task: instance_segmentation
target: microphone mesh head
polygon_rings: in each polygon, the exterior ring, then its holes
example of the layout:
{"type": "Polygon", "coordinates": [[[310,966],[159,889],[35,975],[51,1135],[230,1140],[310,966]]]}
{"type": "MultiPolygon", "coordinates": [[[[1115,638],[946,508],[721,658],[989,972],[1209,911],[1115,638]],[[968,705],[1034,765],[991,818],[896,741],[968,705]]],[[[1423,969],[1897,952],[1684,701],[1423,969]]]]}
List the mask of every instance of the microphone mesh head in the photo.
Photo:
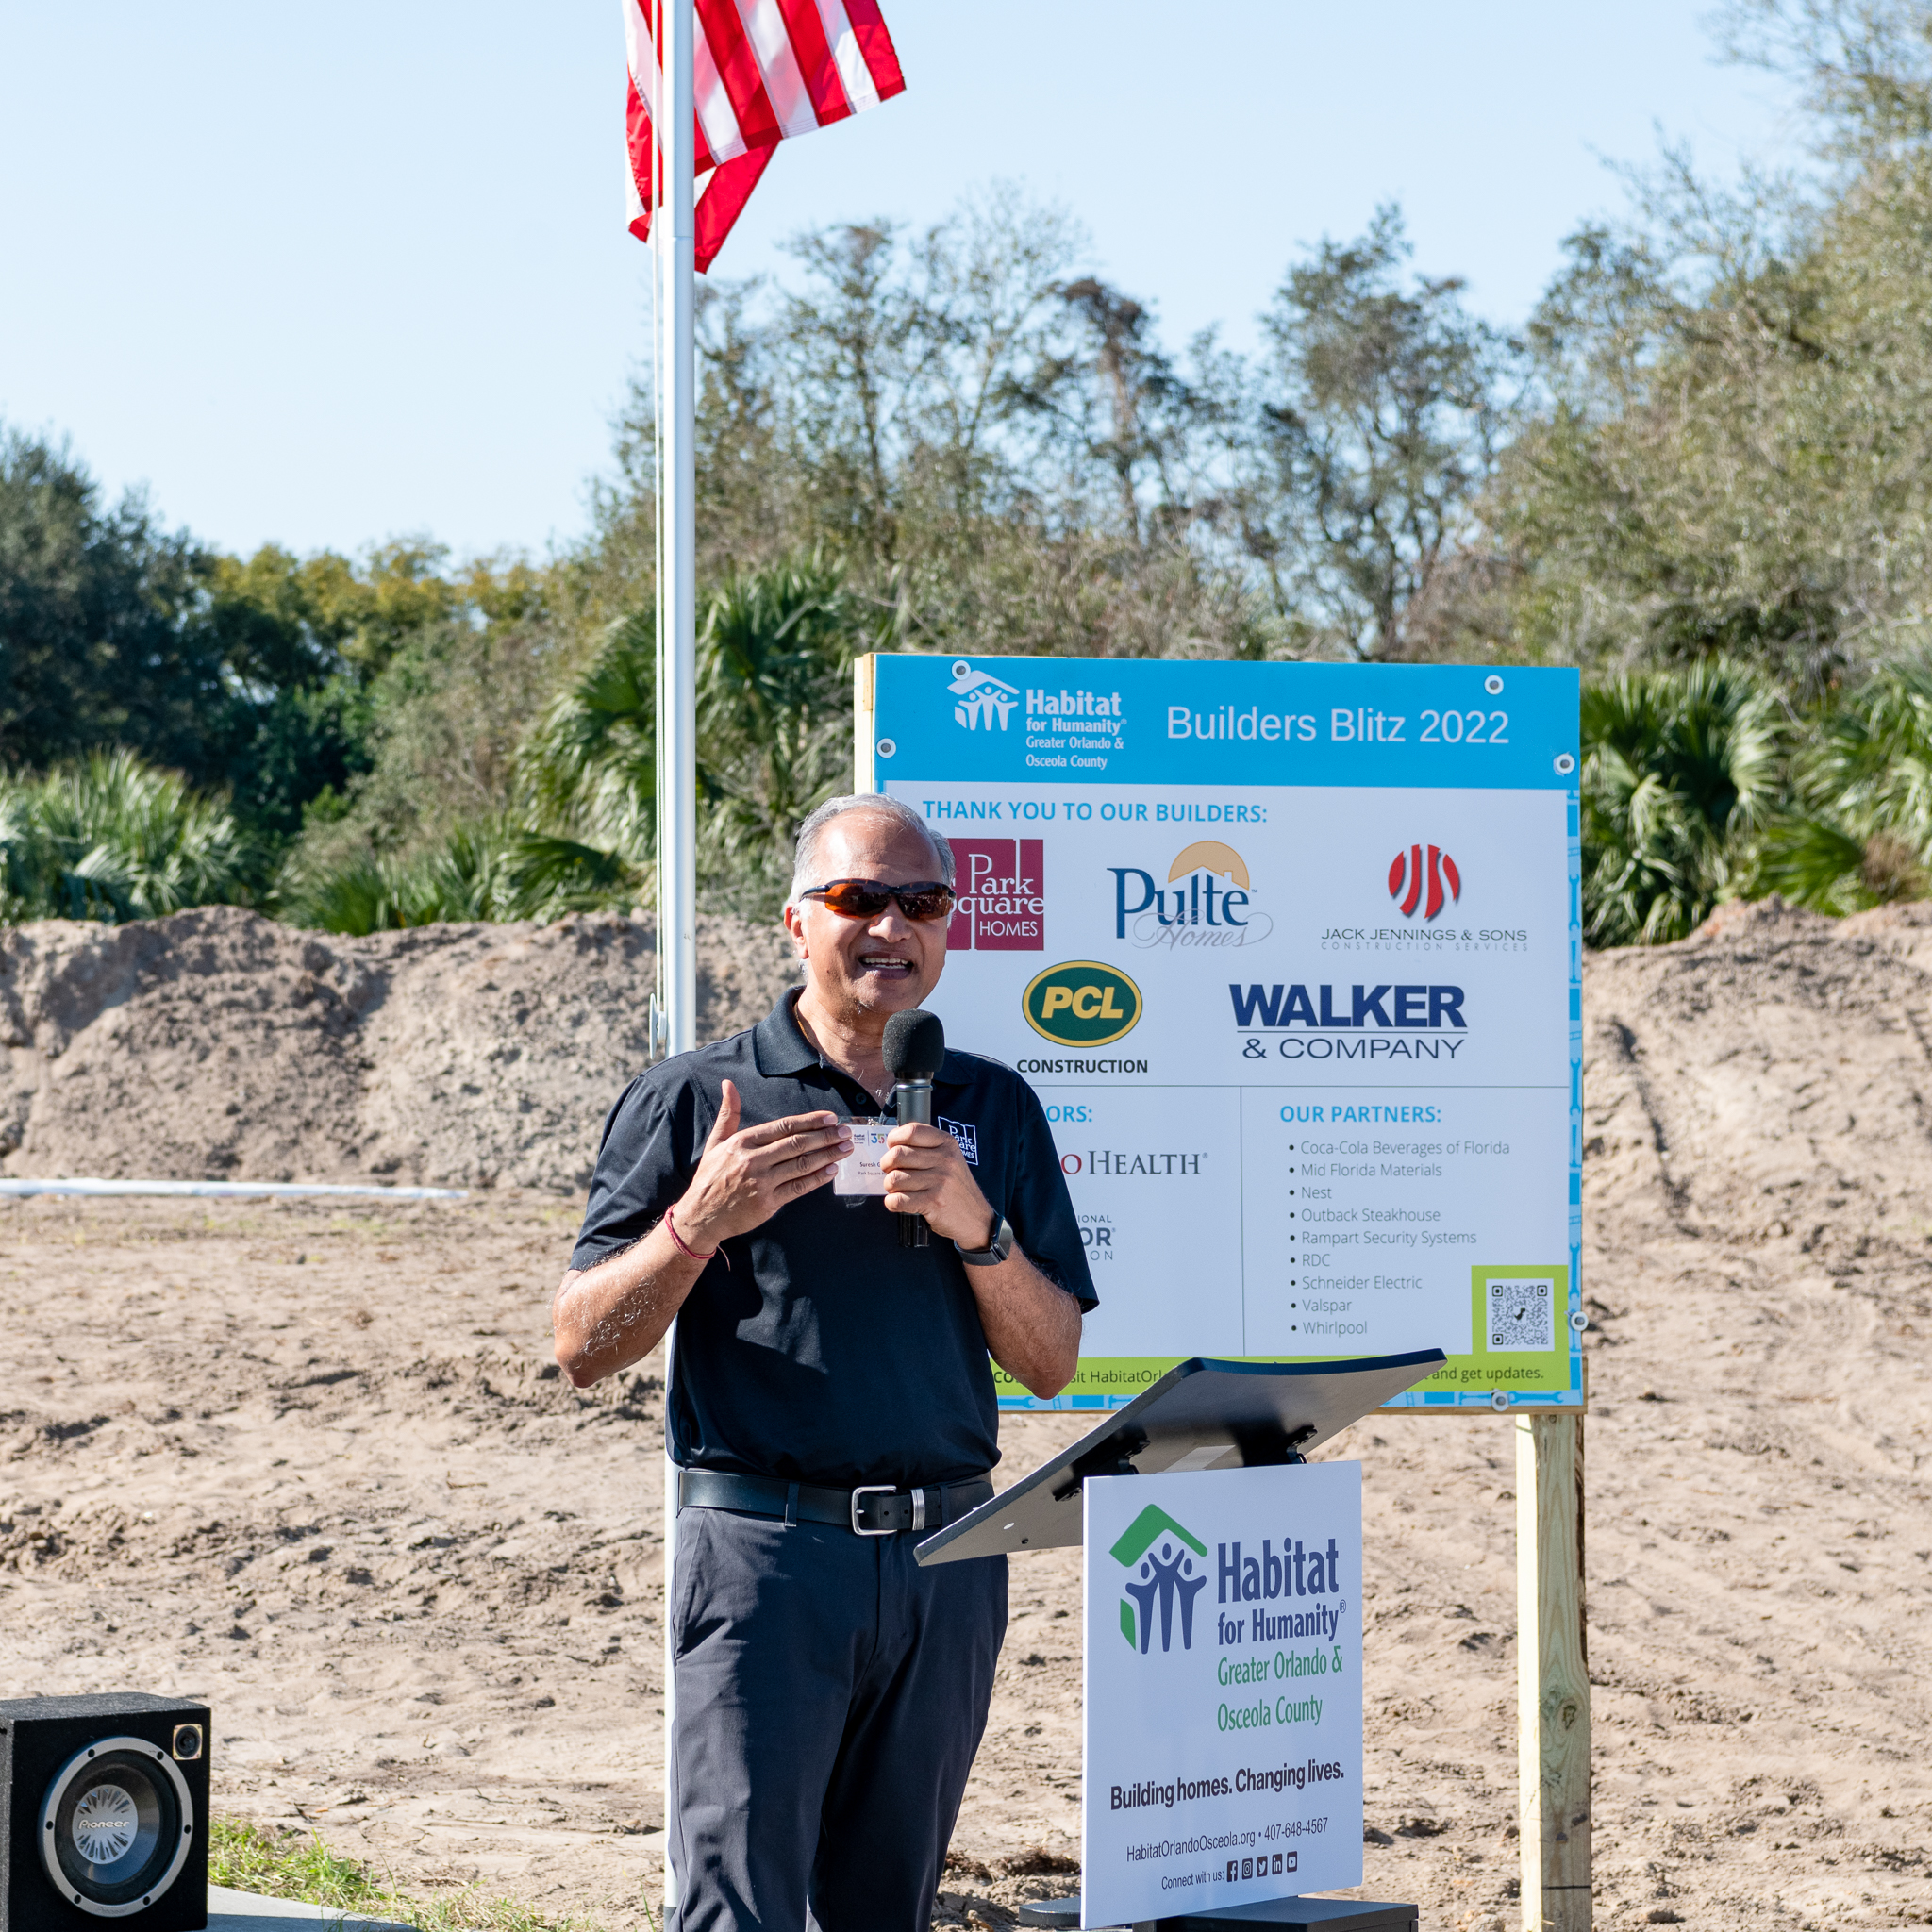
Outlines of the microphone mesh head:
{"type": "Polygon", "coordinates": [[[886,1068],[895,1083],[936,1077],[945,1050],[943,1024],[938,1016],[920,1008],[892,1014],[885,1024],[882,1052],[886,1068]]]}

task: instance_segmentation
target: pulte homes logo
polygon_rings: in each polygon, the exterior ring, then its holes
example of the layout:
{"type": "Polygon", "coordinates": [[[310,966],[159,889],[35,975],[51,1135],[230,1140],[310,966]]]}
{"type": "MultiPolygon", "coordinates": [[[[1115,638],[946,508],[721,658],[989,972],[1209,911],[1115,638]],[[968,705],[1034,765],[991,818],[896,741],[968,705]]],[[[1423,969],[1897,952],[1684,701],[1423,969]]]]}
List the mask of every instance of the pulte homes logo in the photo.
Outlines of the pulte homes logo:
{"type": "Polygon", "coordinates": [[[1162,1652],[1170,1652],[1177,1607],[1183,1651],[1191,1649],[1194,1600],[1209,1580],[1205,1570],[1196,1575],[1191,1551],[1206,1562],[1207,1546],[1162,1508],[1151,1504],[1135,1519],[1108,1554],[1133,1576],[1122,1585],[1125,1594],[1119,1605],[1122,1630],[1130,1646],[1148,1654],[1158,1607],[1162,1652]]]}
{"type": "Polygon", "coordinates": [[[1153,872],[1134,866],[1108,867],[1115,881],[1116,937],[1141,948],[1220,948],[1250,946],[1268,938],[1274,921],[1253,906],[1255,891],[1247,863],[1238,850],[1219,840],[1201,840],[1189,844],[1177,854],[1166,871],[1168,891],[1158,885],[1153,872]]]}

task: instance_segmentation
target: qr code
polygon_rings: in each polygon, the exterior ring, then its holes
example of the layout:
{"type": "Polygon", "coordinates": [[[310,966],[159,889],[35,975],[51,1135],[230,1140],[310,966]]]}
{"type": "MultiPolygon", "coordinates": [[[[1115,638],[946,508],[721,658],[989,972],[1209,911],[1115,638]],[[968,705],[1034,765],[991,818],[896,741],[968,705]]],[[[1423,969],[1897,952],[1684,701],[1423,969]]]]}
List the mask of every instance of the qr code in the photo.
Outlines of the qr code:
{"type": "Polygon", "coordinates": [[[1490,1352],[1547,1352],[1555,1346],[1555,1285],[1551,1278],[1491,1278],[1487,1280],[1487,1311],[1490,1352]]]}

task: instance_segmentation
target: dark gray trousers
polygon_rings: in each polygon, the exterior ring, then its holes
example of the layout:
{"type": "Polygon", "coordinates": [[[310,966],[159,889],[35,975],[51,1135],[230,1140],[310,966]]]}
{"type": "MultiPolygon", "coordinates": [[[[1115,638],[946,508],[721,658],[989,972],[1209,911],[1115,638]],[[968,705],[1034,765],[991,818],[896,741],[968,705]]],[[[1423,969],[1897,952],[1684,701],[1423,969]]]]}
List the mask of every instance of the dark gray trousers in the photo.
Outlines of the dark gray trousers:
{"type": "Polygon", "coordinates": [[[675,1697],[669,1850],[682,1899],[665,1932],[927,1932],[941,1868],[985,1721],[1007,1618],[1007,1563],[999,1557],[919,1569],[910,1535],[863,1539],[843,1528],[689,1507],[678,1515],[673,1612],[675,1697]]]}

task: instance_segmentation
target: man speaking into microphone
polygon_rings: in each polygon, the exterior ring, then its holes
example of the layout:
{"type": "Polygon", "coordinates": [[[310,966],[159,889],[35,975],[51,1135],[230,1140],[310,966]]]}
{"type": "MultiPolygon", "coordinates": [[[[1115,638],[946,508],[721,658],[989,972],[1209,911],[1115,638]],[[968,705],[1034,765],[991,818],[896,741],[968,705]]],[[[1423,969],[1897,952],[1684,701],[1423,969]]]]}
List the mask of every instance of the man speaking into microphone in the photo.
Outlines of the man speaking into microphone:
{"type": "Polygon", "coordinates": [[[945,1849],[986,1718],[1007,1610],[1004,1557],[919,1569],[913,1544],[991,1496],[998,1417],[989,1357],[1038,1396],[1058,1393],[1076,1369],[1082,1313],[1096,1302],[1056,1150],[1038,1099],[1010,1068],[956,1048],[924,1068],[938,1029],[923,1017],[891,1029],[901,1079],[930,1073],[932,1124],[899,1114],[877,1156],[868,1125],[893,1107],[887,1023],[920,1008],[942,973],[955,873],[950,847],[902,802],[871,794],[830,800],[802,824],[785,921],[806,975],[755,1029],[666,1061],[632,1082],[608,1117],[581,1234],[553,1307],[557,1358],[580,1388],[643,1358],[679,1317],[665,1425],[680,1495],[671,1615],[675,1692],[668,1833],[679,1904],[666,1932],[806,1932],[808,1912],[821,1932],[926,1932],[945,1849]]]}

